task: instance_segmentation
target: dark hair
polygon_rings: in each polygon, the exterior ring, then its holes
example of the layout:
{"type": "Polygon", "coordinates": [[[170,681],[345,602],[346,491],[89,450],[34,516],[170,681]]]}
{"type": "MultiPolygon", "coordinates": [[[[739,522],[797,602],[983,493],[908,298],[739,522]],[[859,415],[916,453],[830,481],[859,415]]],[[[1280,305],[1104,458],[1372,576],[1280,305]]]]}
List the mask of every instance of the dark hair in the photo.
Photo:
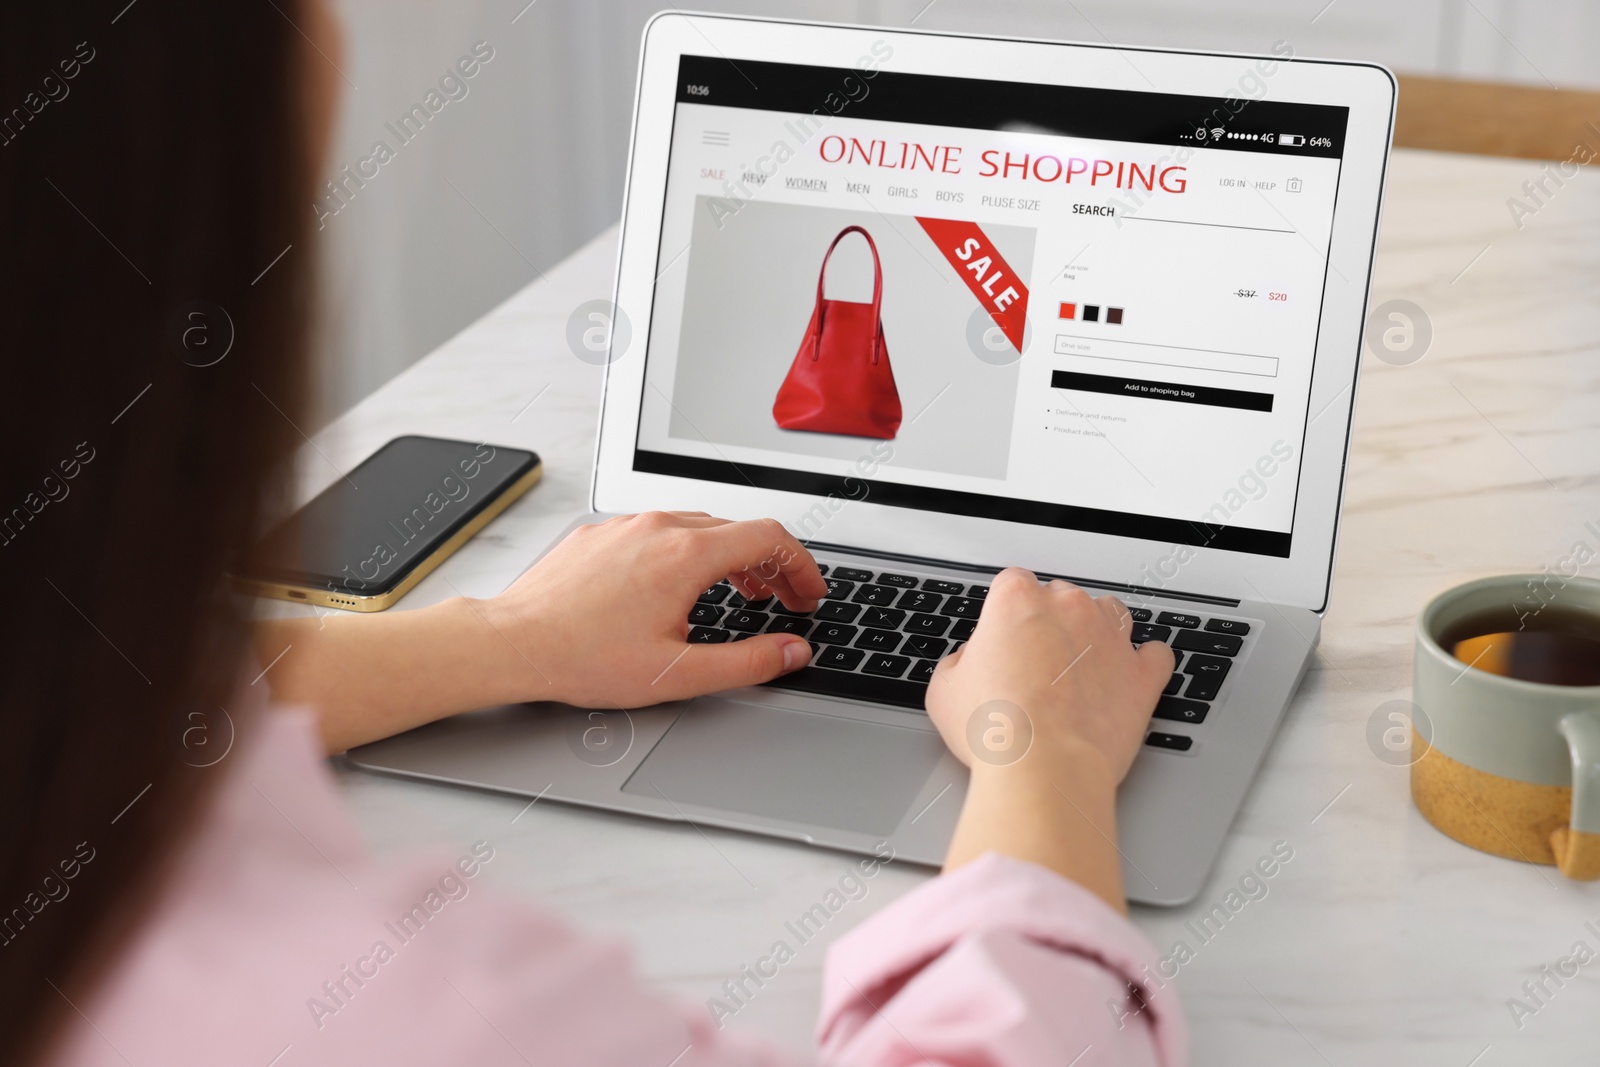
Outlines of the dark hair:
{"type": "Polygon", "coordinates": [[[46,1053],[64,1018],[87,996],[159,888],[164,868],[203,808],[207,787],[230,763],[203,767],[227,740],[224,715],[241,670],[248,627],[245,609],[227,593],[224,576],[279,498],[303,400],[311,185],[298,4],[118,0],[93,4],[7,3],[0,18],[0,307],[6,347],[0,379],[0,685],[0,1063],[26,1063],[46,1053]]]}

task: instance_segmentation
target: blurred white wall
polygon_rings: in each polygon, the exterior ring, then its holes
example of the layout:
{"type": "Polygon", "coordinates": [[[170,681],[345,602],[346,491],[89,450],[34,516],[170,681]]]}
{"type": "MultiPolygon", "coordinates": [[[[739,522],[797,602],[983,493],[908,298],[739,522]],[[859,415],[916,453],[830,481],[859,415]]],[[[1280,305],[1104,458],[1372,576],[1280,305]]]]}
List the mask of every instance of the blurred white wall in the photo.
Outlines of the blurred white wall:
{"type": "MultiPolygon", "coordinates": [[[[372,175],[359,185],[345,178],[343,201],[328,199],[318,240],[327,297],[318,339],[325,418],[346,408],[513,293],[616,219],[619,210],[640,33],[662,0],[331,0],[345,26],[344,99],[326,177],[338,181],[342,167],[372,175]],[[390,128],[432,89],[445,104],[404,145],[390,128]],[[493,56],[460,84],[439,84],[479,41],[493,56]],[[366,163],[380,139],[394,152],[382,165],[366,163]]],[[[972,32],[1264,52],[1277,40],[1289,41],[1298,55],[1370,59],[1405,71],[1579,88],[1600,88],[1600,4],[1592,0],[973,0],[798,0],[764,3],[703,1],[695,9],[972,32]]]]}

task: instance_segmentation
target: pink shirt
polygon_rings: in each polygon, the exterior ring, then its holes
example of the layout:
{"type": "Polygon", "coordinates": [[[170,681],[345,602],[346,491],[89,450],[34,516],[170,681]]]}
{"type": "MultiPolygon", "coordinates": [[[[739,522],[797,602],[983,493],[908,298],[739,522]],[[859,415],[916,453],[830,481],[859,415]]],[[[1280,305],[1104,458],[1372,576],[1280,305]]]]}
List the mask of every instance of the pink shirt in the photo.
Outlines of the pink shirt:
{"type": "MultiPolygon", "coordinates": [[[[282,1067],[386,1065],[649,1067],[788,1063],[782,1051],[717,1028],[705,1007],[677,1002],[640,983],[624,945],[583,935],[554,917],[474,882],[492,845],[391,864],[370,859],[321,760],[312,720],[301,711],[265,715],[236,745],[233,770],[150,920],[93,997],[78,999],[54,1064],[76,1067],[282,1067]]],[[[1081,887],[1035,865],[990,855],[904,895],[835,944],[826,959],[818,1060],[841,1065],[1177,1065],[1186,1062],[1186,1029],[1173,990],[1140,983],[1158,955],[1128,921],[1081,887]]]]}

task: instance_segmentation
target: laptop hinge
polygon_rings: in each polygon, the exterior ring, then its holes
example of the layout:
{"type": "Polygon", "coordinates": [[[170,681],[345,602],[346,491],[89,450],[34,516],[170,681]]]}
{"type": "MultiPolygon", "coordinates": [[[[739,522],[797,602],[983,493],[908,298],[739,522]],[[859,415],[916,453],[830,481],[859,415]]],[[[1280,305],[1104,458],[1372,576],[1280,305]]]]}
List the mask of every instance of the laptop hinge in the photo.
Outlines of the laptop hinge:
{"type": "MultiPolygon", "coordinates": [[[[1035,572],[1042,580],[1061,579],[1074,584],[1147,597],[1229,607],[1238,607],[1240,599],[1170,589],[1160,589],[1133,584],[1039,571],[1035,572]]],[[[1005,568],[998,566],[986,566],[877,549],[868,549],[821,541],[802,541],[810,549],[886,559],[933,569],[948,569],[980,574],[993,574],[1005,568]]]]}

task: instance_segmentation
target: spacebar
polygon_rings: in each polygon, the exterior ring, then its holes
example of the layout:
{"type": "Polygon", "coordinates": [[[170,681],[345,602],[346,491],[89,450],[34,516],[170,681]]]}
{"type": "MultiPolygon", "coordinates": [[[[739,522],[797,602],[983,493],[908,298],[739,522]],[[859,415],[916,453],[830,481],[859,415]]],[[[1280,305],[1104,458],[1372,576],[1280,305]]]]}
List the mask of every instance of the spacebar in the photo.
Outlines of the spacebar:
{"type": "Polygon", "coordinates": [[[886,678],[815,667],[806,667],[765,684],[773,687],[823,695],[846,697],[906,708],[923,712],[928,685],[901,679],[886,678]]]}

